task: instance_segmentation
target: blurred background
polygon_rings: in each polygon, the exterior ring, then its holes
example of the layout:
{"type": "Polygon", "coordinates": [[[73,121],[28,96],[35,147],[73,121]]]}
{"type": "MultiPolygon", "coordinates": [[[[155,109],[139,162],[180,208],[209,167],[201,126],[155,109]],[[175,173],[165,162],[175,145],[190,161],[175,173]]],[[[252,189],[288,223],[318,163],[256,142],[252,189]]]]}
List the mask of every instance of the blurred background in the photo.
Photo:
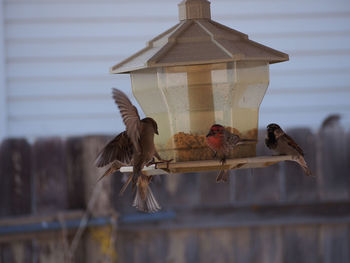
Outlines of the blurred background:
{"type": "MultiPolygon", "coordinates": [[[[259,137],[263,142],[265,126],[271,122],[280,123],[304,149],[307,161],[317,178],[307,178],[295,164],[283,163],[264,169],[232,171],[229,184],[215,184],[215,173],[162,176],[151,185],[163,208],[161,213],[148,216],[136,212],[131,206],[132,196],[130,192],[120,199],[117,194],[122,184],[122,175],[115,175],[95,185],[96,179],[104,172],[93,167],[94,157],[110,137],[125,129],[111,95],[111,87],[117,87],[131,96],[131,84],[129,75],[110,75],[109,68],[143,48],[147,41],[158,35],[178,22],[178,0],[98,0],[0,0],[0,138],[1,142],[0,154],[0,262],[350,262],[350,202],[349,198],[350,144],[350,3],[346,0],[263,0],[231,0],[211,1],[211,19],[248,35],[250,39],[289,54],[290,61],[270,65],[270,85],[260,108],[259,137]],[[340,121],[320,129],[321,124],[325,118],[334,113],[341,115],[340,121]]],[[[259,155],[271,155],[261,143],[257,146],[259,155]]]]}

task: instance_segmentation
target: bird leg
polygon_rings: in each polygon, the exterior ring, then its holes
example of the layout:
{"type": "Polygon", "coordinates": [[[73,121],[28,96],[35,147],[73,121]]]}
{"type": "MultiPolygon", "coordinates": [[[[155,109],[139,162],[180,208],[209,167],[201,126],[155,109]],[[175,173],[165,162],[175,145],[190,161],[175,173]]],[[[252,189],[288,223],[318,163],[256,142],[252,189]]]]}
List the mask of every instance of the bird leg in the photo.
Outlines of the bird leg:
{"type": "MultiPolygon", "coordinates": [[[[128,178],[128,179],[123,186],[119,193],[119,196],[122,196],[128,186],[133,179],[133,183],[134,181],[134,178],[133,173],[131,173],[128,178]]],[[[134,188],[134,183],[133,184],[133,190],[134,188]]]]}
{"type": "Polygon", "coordinates": [[[167,165],[166,169],[169,169],[169,164],[172,160],[173,162],[173,159],[167,160],[159,159],[159,161],[155,161],[154,158],[145,166],[151,166],[149,165],[155,164],[155,167],[156,169],[158,164],[166,163],[167,165]]]}
{"type": "Polygon", "coordinates": [[[216,182],[222,182],[220,181],[227,182],[228,180],[228,170],[224,169],[223,168],[224,164],[225,166],[226,161],[226,157],[224,157],[220,160],[221,164],[221,168],[219,174],[217,175],[216,182]]]}

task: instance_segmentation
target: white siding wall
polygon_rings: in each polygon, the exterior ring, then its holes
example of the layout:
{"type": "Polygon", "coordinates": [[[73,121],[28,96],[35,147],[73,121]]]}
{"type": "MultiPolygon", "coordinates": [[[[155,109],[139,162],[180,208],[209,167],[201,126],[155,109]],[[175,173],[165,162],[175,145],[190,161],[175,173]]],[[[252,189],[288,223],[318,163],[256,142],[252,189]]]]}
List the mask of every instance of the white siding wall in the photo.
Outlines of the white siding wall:
{"type": "MultiPolygon", "coordinates": [[[[119,87],[131,94],[129,75],[112,75],[108,73],[109,67],[144,47],[147,41],[177,23],[177,6],[179,0],[5,0],[3,1],[6,57],[6,75],[7,129],[9,136],[25,136],[30,137],[59,135],[63,136],[96,133],[113,133],[123,128],[116,107],[110,97],[111,87],[119,87]]],[[[253,40],[290,54],[290,61],[271,65],[270,69],[271,83],[260,110],[260,125],[264,126],[269,122],[277,122],[285,126],[309,126],[315,129],[329,113],[337,112],[343,114],[343,122],[348,128],[350,124],[350,4],[349,0],[263,0],[224,0],[218,1],[212,0],[212,18],[217,21],[247,34],[253,40]]]]}
{"type": "Polygon", "coordinates": [[[4,33],[4,19],[3,0],[0,0],[0,141],[7,136],[7,117],[6,90],[6,86],[5,65],[5,55],[4,40],[5,42],[4,33]]]}

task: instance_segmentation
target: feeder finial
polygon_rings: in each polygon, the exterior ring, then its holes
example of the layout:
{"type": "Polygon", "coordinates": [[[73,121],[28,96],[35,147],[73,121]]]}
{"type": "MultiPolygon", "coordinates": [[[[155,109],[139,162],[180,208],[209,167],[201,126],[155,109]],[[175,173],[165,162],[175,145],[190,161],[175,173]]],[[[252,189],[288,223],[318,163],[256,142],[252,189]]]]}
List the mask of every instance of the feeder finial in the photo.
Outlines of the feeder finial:
{"type": "Polygon", "coordinates": [[[206,0],[184,0],[178,5],[179,9],[179,20],[181,21],[189,19],[211,19],[210,6],[210,2],[206,0]]]}

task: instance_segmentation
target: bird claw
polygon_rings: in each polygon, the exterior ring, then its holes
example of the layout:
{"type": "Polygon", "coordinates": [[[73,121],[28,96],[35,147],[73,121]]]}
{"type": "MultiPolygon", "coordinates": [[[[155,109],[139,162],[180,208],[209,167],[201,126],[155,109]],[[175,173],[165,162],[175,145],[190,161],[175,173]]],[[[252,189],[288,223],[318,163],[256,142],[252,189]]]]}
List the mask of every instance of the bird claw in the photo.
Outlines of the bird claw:
{"type": "Polygon", "coordinates": [[[155,168],[157,169],[157,165],[159,164],[166,163],[167,167],[166,165],[166,169],[169,169],[169,164],[172,160],[173,162],[173,159],[167,160],[165,160],[161,159],[161,160],[157,162],[155,161],[154,160],[152,164],[155,164],[155,168]]]}

